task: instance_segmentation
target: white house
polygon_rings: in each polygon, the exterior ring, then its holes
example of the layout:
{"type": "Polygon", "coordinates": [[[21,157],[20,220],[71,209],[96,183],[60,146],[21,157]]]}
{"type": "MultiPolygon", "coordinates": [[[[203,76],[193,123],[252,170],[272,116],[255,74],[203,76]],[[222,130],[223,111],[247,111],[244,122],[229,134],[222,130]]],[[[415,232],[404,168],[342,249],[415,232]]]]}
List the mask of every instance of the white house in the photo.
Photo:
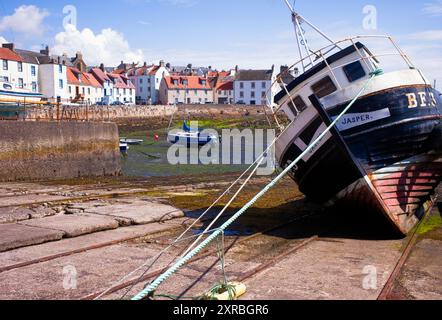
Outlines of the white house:
{"type": "Polygon", "coordinates": [[[1,61],[0,74],[0,80],[1,80],[12,85],[13,89],[18,89],[22,92],[39,93],[39,70],[38,61],[34,59],[30,59],[26,56],[22,56],[16,52],[13,44],[8,43],[3,45],[0,49],[0,57],[1,61]]]}
{"type": "Polygon", "coordinates": [[[67,72],[68,88],[69,98],[71,102],[82,103],[95,104],[102,101],[104,96],[103,89],[102,85],[97,81],[95,77],[88,73],[84,72],[72,67],[68,67],[67,72]]]}
{"type": "Polygon", "coordinates": [[[136,104],[159,104],[159,92],[161,83],[163,78],[170,75],[169,72],[165,66],[164,61],[160,61],[159,65],[154,65],[148,66],[146,62],[142,67],[135,67],[129,70],[127,73],[132,82],[136,88],[136,104]]]}
{"type": "Polygon", "coordinates": [[[123,75],[119,74],[107,73],[107,77],[113,82],[113,100],[116,101],[127,104],[135,104],[135,95],[136,89],[129,78],[123,75]]]}
{"type": "Polygon", "coordinates": [[[106,70],[103,64],[101,64],[99,68],[93,68],[90,70],[90,74],[95,77],[95,79],[99,82],[103,89],[103,94],[101,102],[102,102],[107,105],[111,104],[115,101],[114,96],[114,84],[110,77],[108,77],[106,70]]]}
{"type": "Polygon", "coordinates": [[[265,105],[269,102],[272,102],[274,95],[272,88],[272,83],[276,78],[274,72],[274,67],[269,70],[239,70],[236,74],[234,82],[234,100],[236,104],[259,105],[265,105]]]}
{"type": "MultiPolygon", "coordinates": [[[[57,55],[50,56],[48,46],[45,49],[40,51],[39,53],[20,49],[15,49],[13,50],[25,60],[31,62],[35,61],[36,65],[38,65],[37,77],[38,81],[38,89],[43,95],[50,99],[57,99],[58,96],[64,101],[68,101],[67,71],[67,67],[70,63],[69,57],[65,56],[55,56],[57,55]]],[[[33,72],[31,66],[31,74],[33,72]]]]}

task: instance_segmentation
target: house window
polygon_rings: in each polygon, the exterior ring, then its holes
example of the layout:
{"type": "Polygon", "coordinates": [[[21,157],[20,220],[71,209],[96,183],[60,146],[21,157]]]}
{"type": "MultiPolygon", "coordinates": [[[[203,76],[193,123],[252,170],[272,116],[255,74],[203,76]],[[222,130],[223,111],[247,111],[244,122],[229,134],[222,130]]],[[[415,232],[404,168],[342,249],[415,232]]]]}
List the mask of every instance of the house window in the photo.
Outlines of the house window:
{"type": "Polygon", "coordinates": [[[143,91],[143,87],[140,87],[140,93],[144,92],[143,91]]]}
{"type": "Polygon", "coordinates": [[[311,86],[311,88],[314,93],[319,99],[331,94],[337,90],[337,88],[329,76],[327,76],[311,86]]]}
{"type": "Polygon", "coordinates": [[[23,72],[23,66],[22,62],[18,62],[18,72],[23,72]]]}
{"type": "Polygon", "coordinates": [[[242,82],[240,82],[240,89],[244,89],[244,83],[242,82]]]}
{"type": "Polygon", "coordinates": [[[9,77],[5,76],[4,75],[3,79],[5,82],[9,82],[9,77]]]}
{"type": "Polygon", "coordinates": [[[32,90],[33,92],[37,92],[37,83],[36,82],[32,82],[32,90]]]}
{"type": "Polygon", "coordinates": [[[31,74],[32,76],[36,76],[36,67],[35,66],[31,66],[31,74]]]}
{"type": "Polygon", "coordinates": [[[362,66],[361,61],[357,61],[355,62],[347,65],[343,67],[343,69],[346,75],[349,82],[353,82],[366,76],[366,73],[362,66]]]}
{"type": "Polygon", "coordinates": [[[82,94],[85,95],[85,88],[83,86],[82,90],[82,94]]]}
{"type": "Polygon", "coordinates": [[[3,70],[8,70],[8,61],[7,60],[3,60],[3,70]]]}
{"type": "Polygon", "coordinates": [[[88,89],[88,93],[90,96],[91,92],[91,89],[89,87],[88,89]]]}
{"type": "Polygon", "coordinates": [[[266,87],[266,82],[262,82],[262,88],[265,89],[266,87]]]}
{"type": "Polygon", "coordinates": [[[242,90],[240,93],[240,98],[244,98],[244,93],[242,90]]]}
{"type": "Polygon", "coordinates": [[[197,90],[194,90],[194,94],[197,95],[198,91],[197,93],[197,90]]]}
{"type": "Polygon", "coordinates": [[[141,77],[139,83],[142,84],[143,83],[143,79],[141,77]]]}
{"type": "Polygon", "coordinates": [[[69,86],[68,89],[69,90],[69,94],[73,93],[72,92],[72,86],[69,86]]]}
{"type": "Polygon", "coordinates": [[[262,91],[261,95],[262,96],[260,97],[265,99],[267,96],[266,95],[266,91],[262,91]]]}
{"type": "Polygon", "coordinates": [[[18,81],[18,86],[19,88],[23,88],[24,86],[23,78],[19,78],[18,81]]]}
{"type": "Polygon", "coordinates": [[[63,66],[61,65],[59,65],[59,73],[63,73],[63,66]]]}
{"type": "Polygon", "coordinates": [[[255,93],[253,90],[251,93],[251,98],[255,98],[255,93]]]}
{"type": "Polygon", "coordinates": [[[255,82],[252,82],[251,84],[251,88],[254,89],[255,89],[256,85],[255,82]]]}

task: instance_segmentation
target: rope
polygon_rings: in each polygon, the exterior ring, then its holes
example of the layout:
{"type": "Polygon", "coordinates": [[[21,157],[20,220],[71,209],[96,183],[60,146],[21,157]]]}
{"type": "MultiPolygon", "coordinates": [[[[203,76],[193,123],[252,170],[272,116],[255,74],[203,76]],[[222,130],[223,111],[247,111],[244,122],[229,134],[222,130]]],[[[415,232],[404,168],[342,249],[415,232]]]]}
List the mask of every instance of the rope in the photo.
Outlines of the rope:
{"type": "Polygon", "coordinates": [[[350,109],[360,97],[361,97],[375,77],[383,73],[382,69],[376,69],[370,76],[370,77],[355,97],[343,111],[319,137],[286,168],[272,181],[265,187],[251,200],[241,209],[220,227],[218,231],[216,231],[198,246],[184,257],[182,258],[164,273],[160,276],[137,295],[132,298],[132,300],[141,300],[148,296],[158,288],[165,281],[199,253],[222,233],[240,217],[246,211],[252,206],[271,189],[296,166],[298,162],[314,148],[331,130],[350,109]]]}
{"type": "MultiPolygon", "coordinates": [[[[147,266],[148,267],[139,278],[143,277],[164,254],[168,251],[176,244],[181,241],[186,234],[204,217],[206,216],[209,211],[213,209],[216,204],[229,193],[234,186],[255,166],[256,166],[255,172],[260,165],[264,159],[264,157],[274,145],[278,139],[276,137],[272,142],[267,148],[231,185],[220,196],[190,225],[177,239],[155,256],[146,260],[142,265],[126,275],[114,283],[93,300],[97,300],[104,296],[116,285],[121,283],[140,270],[147,266]]],[[[247,181],[242,185],[241,189],[244,188],[245,184],[250,180],[251,176],[247,179],[247,181]]],[[[217,219],[212,222],[212,226],[221,216],[222,215],[218,215],[217,219]]],[[[127,295],[131,288],[123,296],[127,295]]]]}

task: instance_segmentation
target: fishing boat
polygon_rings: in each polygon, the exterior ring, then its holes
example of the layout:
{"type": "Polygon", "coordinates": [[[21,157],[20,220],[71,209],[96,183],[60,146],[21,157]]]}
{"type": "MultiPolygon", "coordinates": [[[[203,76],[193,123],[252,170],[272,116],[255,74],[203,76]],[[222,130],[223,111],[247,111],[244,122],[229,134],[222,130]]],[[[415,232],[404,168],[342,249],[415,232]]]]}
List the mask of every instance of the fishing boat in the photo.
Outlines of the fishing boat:
{"type": "Polygon", "coordinates": [[[139,139],[133,139],[121,138],[120,140],[120,144],[121,143],[125,144],[124,143],[128,145],[141,145],[144,141],[145,140],[139,139]]]}
{"type": "Polygon", "coordinates": [[[122,153],[127,153],[129,149],[130,148],[128,144],[123,142],[120,142],[119,146],[121,154],[122,153]]]}
{"type": "Polygon", "coordinates": [[[29,90],[22,88],[16,88],[11,82],[0,81],[0,102],[2,101],[22,103],[39,102],[44,96],[40,93],[29,90]]]}
{"type": "Polygon", "coordinates": [[[282,132],[276,144],[276,156],[281,167],[285,168],[302,154],[325,130],[358,94],[363,93],[332,131],[320,140],[309,153],[305,155],[290,173],[302,192],[310,199],[320,204],[353,210],[355,219],[362,210],[372,213],[378,212],[384,215],[396,230],[407,235],[435,202],[435,190],[440,183],[442,171],[442,104],[441,95],[414,64],[391,36],[354,36],[335,42],[301,15],[285,0],[291,12],[300,59],[288,71],[300,71],[288,85],[278,80],[276,84],[280,89],[271,108],[282,132]],[[318,34],[328,43],[323,47],[314,51],[307,39],[306,27],[318,34]],[[369,48],[368,43],[373,43],[379,52],[369,48]],[[374,73],[378,74],[369,82],[374,73]],[[284,119],[288,125],[282,125],[284,119]]]}
{"type": "Polygon", "coordinates": [[[209,133],[205,133],[203,129],[194,130],[188,126],[186,122],[183,122],[183,130],[175,130],[171,131],[168,135],[167,140],[170,143],[189,147],[190,146],[204,146],[208,144],[218,143],[219,141],[218,135],[213,134],[209,133]]]}

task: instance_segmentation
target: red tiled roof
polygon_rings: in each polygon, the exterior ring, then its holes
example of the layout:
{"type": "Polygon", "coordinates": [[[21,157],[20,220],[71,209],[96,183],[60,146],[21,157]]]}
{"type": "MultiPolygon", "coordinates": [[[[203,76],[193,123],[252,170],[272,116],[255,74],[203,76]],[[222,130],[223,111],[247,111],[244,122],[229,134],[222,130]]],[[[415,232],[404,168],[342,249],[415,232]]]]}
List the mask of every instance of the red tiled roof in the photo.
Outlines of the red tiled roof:
{"type": "Polygon", "coordinates": [[[112,72],[115,74],[124,74],[125,72],[125,70],[123,69],[117,69],[112,72]]]}
{"type": "Polygon", "coordinates": [[[88,80],[91,86],[97,88],[101,88],[103,87],[93,75],[89,73],[83,73],[83,77],[86,77],[88,80]]]}
{"type": "Polygon", "coordinates": [[[0,59],[12,61],[22,62],[25,61],[21,58],[22,57],[13,51],[7,48],[0,48],[0,59]]]}
{"type": "Polygon", "coordinates": [[[106,81],[110,81],[109,77],[99,68],[93,68],[91,71],[92,73],[97,79],[100,83],[104,83],[106,81]]]}
{"type": "Polygon", "coordinates": [[[74,72],[74,68],[67,68],[67,80],[68,84],[72,84],[79,85],[82,83],[78,80],[77,76],[79,72],[78,73],[74,72]]]}
{"type": "Polygon", "coordinates": [[[233,81],[230,81],[222,83],[217,86],[217,90],[233,90],[234,88],[234,83],[233,81]]]}
{"type": "Polygon", "coordinates": [[[166,84],[169,89],[187,89],[191,90],[200,89],[211,89],[208,79],[203,77],[195,76],[171,76],[163,78],[165,79],[166,84]],[[174,85],[174,80],[178,80],[178,85],[174,85]],[[187,80],[187,85],[184,85],[182,81],[187,80]],[[205,81],[205,85],[203,85],[202,81],[205,81]]]}
{"type": "Polygon", "coordinates": [[[160,68],[160,66],[153,66],[153,68],[149,71],[149,75],[155,75],[160,68]]]}
{"type": "Polygon", "coordinates": [[[88,73],[83,73],[81,72],[77,69],[72,67],[68,67],[67,70],[67,80],[69,84],[88,86],[96,87],[100,88],[102,87],[100,83],[99,83],[97,79],[95,79],[93,75],[88,73]]]}
{"type": "Polygon", "coordinates": [[[114,88],[125,89],[135,89],[135,87],[131,82],[128,84],[126,83],[130,80],[127,77],[112,73],[108,73],[107,75],[113,80],[114,84],[114,88]]]}

